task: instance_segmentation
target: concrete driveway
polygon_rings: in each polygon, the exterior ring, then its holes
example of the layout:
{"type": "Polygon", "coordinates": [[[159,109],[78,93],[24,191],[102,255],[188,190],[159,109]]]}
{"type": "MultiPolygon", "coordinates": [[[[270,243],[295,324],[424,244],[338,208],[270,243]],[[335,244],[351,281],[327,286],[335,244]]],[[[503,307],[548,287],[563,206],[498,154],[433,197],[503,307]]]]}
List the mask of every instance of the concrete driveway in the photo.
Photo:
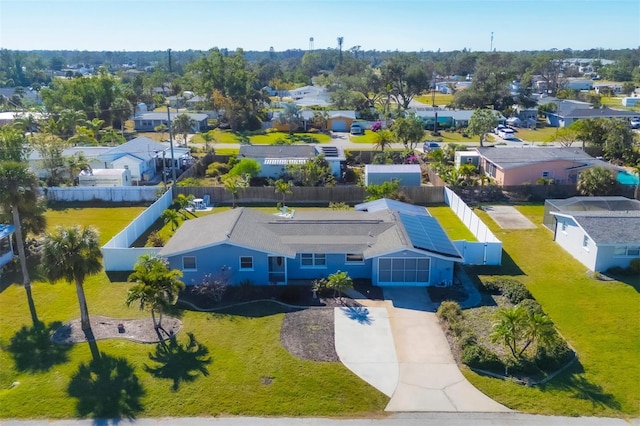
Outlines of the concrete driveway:
{"type": "Polygon", "coordinates": [[[385,411],[492,412],[512,411],[494,401],[479,391],[468,382],[459,370],[450,350],[448,342],[439,324],[434,311],[435,306],[429,299],[425,287],[388,287],[383,289],[385,300],[391,303],[387,305],[399,366],[399,378],[397,387],[385,411]]]}
{"type": "Polygon", "coordinates": [[[342,362],[355,373],[391,398],[385,411],[402,412],[506,412],[510,410],[481,393],[466,380],[459,370],[450,350],[449,345],[434,313],[436,305],[431,302],[424,287],[384,287],[384,301],[372,301],[363,297],[358,301],[367,307],[351,312],[339,308],[335,309],[335,329],[336,351],[342,362]]]}

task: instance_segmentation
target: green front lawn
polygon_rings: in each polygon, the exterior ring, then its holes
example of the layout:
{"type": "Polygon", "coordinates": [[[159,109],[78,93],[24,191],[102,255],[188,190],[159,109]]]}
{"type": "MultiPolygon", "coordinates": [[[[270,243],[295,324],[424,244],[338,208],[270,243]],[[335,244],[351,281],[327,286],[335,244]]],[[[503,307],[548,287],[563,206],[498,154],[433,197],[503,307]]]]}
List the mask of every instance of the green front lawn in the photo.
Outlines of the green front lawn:
{"type": "MultiPolygon", "coordinates": [[[[186,362],[179,350],[167,360],[178,364],[168,370],[168,375],[174,379],[186,378],[181,368],[188,368],[190,373],[197,373],[197,368],[205,366],[207,375],[195,374],[193,381],[181,381],[176,391],[172,389],[173,380],[155,375],[144,367],[158,367],[148,356],[156,351],[157,345],[139,344],[124,340],[106,340],[96,342],[99,350],[110,356],[124,358],[141,384],[141,388],[128,393],[132,401],[140,404],[131,413],[137,417],[242,415],[263,416],[347,416],[381,414],[389,398],[361,380],[339,363],[304,361],[291,355],[280,345],[280,329],[284,315],[278,306],[270,304],[256,304],[232,312],[211,314],[178,309],[172,314],[181,318],[184,327],[177,341],[184,346],[189,332],[210,351],[211,364],[186,362]]],[[[81,416],[82,408],[76,403],[94,395],[86,390],[80,392],[80,399],[70,396],[70,382],[81,364],[91,361],[91,353],[86,343],[69,346],[52,345],[46,335],[40,339],[32,326],[26,294],[20,285],[14,283],[0,293],[0,414],[0,418],[68,418],[81,416]]],[[[105,242],[142,210],[136,208],[62,208],[47,212],[49,226],[75,224],[94,224],[102,233],[101,242],[105,242]]],[[[130,284],[110,281],[105,273],[87,278],[85,288],[90,314],[121,318],[142,318],[150,314],[128,307],[123,303],[130,284]]],[[[74,286],[64,282],[53,284],[36,280],[33,285],[33,297],[39,320],[49,325],[57,321],[63,323],[80,316],[74,286]]],[[[110,397],[121,398],[123,394],[118,389],[116,376],[98,385],[106,400],[110,397]]],[[[116,407],[111,415],[126,414],[116,407]]]]}
{"type": "Polygon", "coordinates": [[[539,226],[535,230],[501,230],[485,212],[475,210],[481,218],[502,241],[505,253],[502,268],[483,267],[475,269],[483,279],[496,275],[514,276],[524,282],[563,335],[579,355],[579,364],[541,387],[527,387],[479,375],[467,370],[463,373],[480,390],[513,409],[534,413],[564,415],[637,417],[640,413],[640,296],[635,288],[628,283],[600,281],[589,277],[584,266],[553,242],[553,233],[542,226],[543,205],[518,207],[520,211],[539,226]]]}

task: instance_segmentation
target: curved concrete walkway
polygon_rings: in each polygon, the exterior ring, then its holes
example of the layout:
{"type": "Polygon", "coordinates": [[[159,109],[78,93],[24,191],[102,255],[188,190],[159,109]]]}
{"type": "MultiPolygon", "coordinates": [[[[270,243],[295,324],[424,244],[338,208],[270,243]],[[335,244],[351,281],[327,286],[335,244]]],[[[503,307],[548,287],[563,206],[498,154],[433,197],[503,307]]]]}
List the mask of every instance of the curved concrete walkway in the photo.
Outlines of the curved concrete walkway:
{"type": "Polygon", "coordinates": [[[360,310],[364,313],[360,316],[339,308],[335,310],[335,327],[336,351],[343,363],[355,373],[391,398],[385,411],[404,412],[507,412],[511,410],[494,401],[473,387],[460,372],[451,352],[448,343],[435,315],[435,305],[430,300],[424,287],[384,287],[384,301],[374,301],[361,297],[358,302],[368,307],[360,310]]]}

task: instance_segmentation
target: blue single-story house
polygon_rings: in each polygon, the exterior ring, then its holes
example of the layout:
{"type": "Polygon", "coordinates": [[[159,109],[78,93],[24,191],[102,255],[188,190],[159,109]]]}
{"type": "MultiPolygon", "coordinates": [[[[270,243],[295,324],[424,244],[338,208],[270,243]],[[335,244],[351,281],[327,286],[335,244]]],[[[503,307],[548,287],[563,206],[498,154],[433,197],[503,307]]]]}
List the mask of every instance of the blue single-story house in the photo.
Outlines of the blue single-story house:
{"type": "Polygon", "coordinates": [[[0,224],[0,268],[1,268],[10,262],[14,258],[14,254],[12,238],[15,229],[14,225],[0,224]]]}
{"type": "Polygon", "coordinates": [[[246,208],[238,208],[184,222],[174,235],[160,251],[159,255],[167,259],[171,268],[181,270],[186,285],[197,285],[209,274],[214,276],[224,274],[232,285],[247,282],[256,285],[284,285],[324,278],[338,270],[347,272],[352,279],[370,279],[374,286],[424,286],[445,285],[452,282],[455,262],[463,262],[463,258],[435,219],[422,207],[385,199],[357,205],[355,211],[306,210],[284,217],[246,208]]]}

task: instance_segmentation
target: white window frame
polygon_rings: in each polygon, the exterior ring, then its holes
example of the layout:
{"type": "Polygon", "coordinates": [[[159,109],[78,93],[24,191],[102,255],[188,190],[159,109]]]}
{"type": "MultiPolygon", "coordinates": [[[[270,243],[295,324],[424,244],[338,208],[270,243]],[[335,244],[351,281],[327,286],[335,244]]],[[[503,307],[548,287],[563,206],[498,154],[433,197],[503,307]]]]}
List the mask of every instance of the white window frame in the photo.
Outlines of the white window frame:
{"type": "Polygon", "coordinates": [[[326,258],[326,254],[322,253],[300,253],[300,268],[303,269],[322,268],[326,268],[327,266],[326,258]],[[309,261],[310,259],[310,264],[304,264],[305,260],[309,261]]]}
{"type": "Polygon", "coordinates": [[[183,270],[188,271],[193,271],[197,270],[197,258],[194,256],[183,256],[182,259],[182,264],[183,270]],[[189,268],[185,267],[185,260],[187,259],[193,259],[193,268],[189,268]]]}
{"type": "Polygon", "coordinates": [[[583,240],[583,241],[582,245],[584,250],[589,251],[589,245],[590,239],[588,235],[584,235],[583,240]]]}
{"type": "Polygon", "coordinates": [[[567,223],[566,221],[562,221],[561,224],[561,232],[563,232],[566,236],[567,232],[566,231],[567,227],[567,223]]]}

